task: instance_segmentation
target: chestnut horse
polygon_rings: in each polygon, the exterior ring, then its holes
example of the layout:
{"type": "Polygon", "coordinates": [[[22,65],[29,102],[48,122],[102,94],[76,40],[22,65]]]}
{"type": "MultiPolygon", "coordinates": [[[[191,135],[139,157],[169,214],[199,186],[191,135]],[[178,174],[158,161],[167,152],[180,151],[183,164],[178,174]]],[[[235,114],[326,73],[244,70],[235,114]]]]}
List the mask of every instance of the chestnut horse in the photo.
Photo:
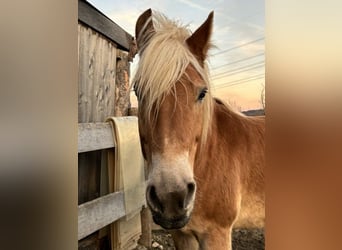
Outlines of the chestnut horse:
{"type": "Polygon", "coordinates": [[[233,227],[263,227],[264,223],[264,137],[265,128],[264,117],[247,117],[234,111],[229,107],[211,95],[208,72],[206,62],[208,50],[211,46],[210,39],[213,23],[213,12],[209,14],[208,18],[193,34],[186,28],[160,14],[153,12],[149,9],[138,18],[136,25],[136,38],[140,59],[133,81],[139,104],[139,130],[143,154],[148,164],[149,174],[146,191],[146,199],[155,223],[171,232],[177,249],[231,249],[231,233],[233,227]]]}

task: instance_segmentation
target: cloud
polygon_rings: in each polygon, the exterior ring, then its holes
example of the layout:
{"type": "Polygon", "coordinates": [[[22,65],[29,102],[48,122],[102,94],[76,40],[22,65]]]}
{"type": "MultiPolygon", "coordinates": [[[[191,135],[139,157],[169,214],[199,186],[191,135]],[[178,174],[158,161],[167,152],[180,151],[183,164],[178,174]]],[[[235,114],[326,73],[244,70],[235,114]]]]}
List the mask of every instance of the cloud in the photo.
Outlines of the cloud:
{"type": "Polygon", "coordinates": [[[179,2],[189,6],[189,7],[204,11],[206,11],[206,13],[209,9],[200,5],[197,4],[191,1],[187,0],[176,0],[179,2]]]}
{"type": "Polygon", "coordinates": [[[142,12],[138,10],[134,9],[128,9],[124,11],[120,10],[115,10],[109,13],[108,16],[111,19],[116,23],[122,28],[129,33],[134,36],[135,28],[136,21],[138,17],[142,12]]]}

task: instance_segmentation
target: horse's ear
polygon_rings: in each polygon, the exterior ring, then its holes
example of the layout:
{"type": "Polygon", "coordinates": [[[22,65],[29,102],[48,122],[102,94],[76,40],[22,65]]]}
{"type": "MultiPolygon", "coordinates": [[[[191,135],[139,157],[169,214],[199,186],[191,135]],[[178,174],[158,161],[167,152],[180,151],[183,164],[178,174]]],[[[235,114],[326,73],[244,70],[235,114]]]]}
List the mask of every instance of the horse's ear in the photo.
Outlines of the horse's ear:
{"type": "Polygon", "coordinates": [[[214,12],[212,11],[209,15],[206,21],[186,40],[186,42],[191,52],[196,56],[200,63],[201,63],[206,59],[208,51],[211,45],[210,43],[211,31],[212,33],[213,20],[214,12]]]}
{"type": "Polygon", "coordinates": [[[139,52],[141,52],[141,50],[140,50],[143,46],[150,38],[155,32],[153,25],[152,18],[152,9],[148,9],[140,15],[136,23],[135,34],[137,45],[139,52]]]}

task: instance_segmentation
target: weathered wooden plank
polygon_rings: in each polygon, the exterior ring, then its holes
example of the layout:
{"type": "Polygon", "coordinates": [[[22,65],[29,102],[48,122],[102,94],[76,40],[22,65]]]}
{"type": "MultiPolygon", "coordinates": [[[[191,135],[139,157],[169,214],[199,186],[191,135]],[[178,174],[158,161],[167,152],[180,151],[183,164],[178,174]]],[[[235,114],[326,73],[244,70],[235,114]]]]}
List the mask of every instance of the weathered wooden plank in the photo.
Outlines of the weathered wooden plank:
{"type": "Polygon", "coordinates": [[[89,47],[86,42],[88,38],[86,32],[84,32],[84,27],[78,24],[78,63],[79,67],[78,72],[78,122],[90,122],[89,119],[88,111],[91,104],[88,98],[87,94],[90,83],[87,83],[92,79],[89,79],[88,74],[88,67],[90,59],[89,58],[89,47]]]}
{"type": "Polygon", "coordinates": [[[78,240],[79,240],[96,231],[115,221],[119,219],[125,215],[124,200],[124,196],[123,192],[115,192],[99,198],[80,205],[78,207],[78,240]]]}
{"type": "MultiPolygon", "coordinates": [[[[104,149],[106,150],[101,150],[101,168],[100,187],[100,196],[104,196],[110,193],[109,191],[108,172],[108,152],[114,150],[112,149],[104,149]]],[[[106,237],[110,237],[110,225],[107,226],[99,230],[98,234],[98,238],[100,239],[106,237]]],[[[108,249],[110,248],[105,248],[108,249]]]]}
{"type": "Polygon", "coordinates": [[[113,137],[113,131],[109,123],[78,123],[78,151],[79,153],[97,150],[111,148],[115,147],[115,140],[113,137]]]}
{"type": "Polygon", "coordinates": [[[78,25],[79,51],[79,81],[78,90],[79,94],[78,103],[79,107],[78,118],[78,123],[91,122],[103,122],[108,117],[114,115],[114,110],[116,71],[116,65],[117,49],[115,44],[111,41],[106,39],[100,34],[88,27],[81,24],[78,25]]]}
{"type": "Polygon", "coordinates": [[[99,187],[100,187],[101,161],[101,151],[97,150],[98,151],[94,151],[83,153],[78,154],[78,161],[79,165],[78,170],[78,204],[81,204],[97,198],[100,196],[99,187]]]}
{"type": "Polygon", "coordinates": [[[78,1],[78,19],[89,26],[93,29],[100,33],[119,45],[119,48],[124,50],[129,51],[129,45],[132,40],[132,36],[111,20],[89,3],[85,1],[78,1]]]}
{"type": "Polygon", "coordinates": [[[152,238],[152,216],[150,211],[149,208],[145,207],[146,208],[143,208],[140,214],[141,216],[141,232],[142,232],[141,236],[138,243],[148,248],[149,249],[151,248],[152,238]]]}
{"type": "Polygon", "coordinates": [[[100,242],[99,241],[98,235],[95,233],[94,233],[84,238],[80,241],[78,243],[78,250],[97,250],[101,249],[99,245],[100,242]]]}

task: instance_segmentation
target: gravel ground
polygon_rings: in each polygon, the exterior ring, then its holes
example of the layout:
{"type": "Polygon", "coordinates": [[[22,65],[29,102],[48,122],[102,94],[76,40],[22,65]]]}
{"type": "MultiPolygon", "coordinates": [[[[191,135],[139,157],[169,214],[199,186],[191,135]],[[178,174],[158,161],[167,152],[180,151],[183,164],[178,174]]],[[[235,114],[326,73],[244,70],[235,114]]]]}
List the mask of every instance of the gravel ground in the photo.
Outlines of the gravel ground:
{"type": "MultiPolygon", "coordinates": [[[[265,250],[264,237],[264,229],[233,229],[233,238],[232,242],[233,246],[233,250],[265,250]]],[[[154,230],[152,236],[152,250],[175,250],[174,244],[171,235],[166,232],[162,230],[154,230]]],[[[135,250],[146,250],[148,249],[142,246],[138,246],[135,250]]]]}

